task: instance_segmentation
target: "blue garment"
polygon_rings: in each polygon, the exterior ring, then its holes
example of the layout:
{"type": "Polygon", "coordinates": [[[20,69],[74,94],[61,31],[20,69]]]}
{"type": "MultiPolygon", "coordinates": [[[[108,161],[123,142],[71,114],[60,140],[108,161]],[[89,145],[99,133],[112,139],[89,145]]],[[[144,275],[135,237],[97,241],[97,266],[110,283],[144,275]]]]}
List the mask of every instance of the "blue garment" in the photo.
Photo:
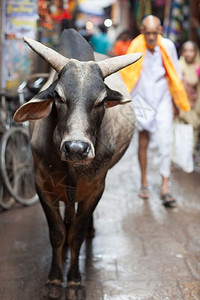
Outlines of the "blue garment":
{"type": "Polygon", "coordinates": [[[103,54],[108,54],[108,51],[112,49],[112,45],[109,40],[106,34],[101,32],[102,33],[100,33],[93,35],[91,39],[90,38],[90,43],[95,52],[97,52],[103,54]]]}

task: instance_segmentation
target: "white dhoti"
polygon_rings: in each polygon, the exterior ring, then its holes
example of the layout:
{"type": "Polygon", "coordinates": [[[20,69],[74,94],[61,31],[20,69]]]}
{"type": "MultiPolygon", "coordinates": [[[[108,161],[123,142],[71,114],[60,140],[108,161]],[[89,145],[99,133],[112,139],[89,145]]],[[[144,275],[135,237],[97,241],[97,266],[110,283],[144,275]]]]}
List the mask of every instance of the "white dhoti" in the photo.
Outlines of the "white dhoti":
{"type": "Polygon", "coordinates": [[[170,176],[171,154],[172,139],[173,121],[173,112],[172,103],[167,103],[163,102],[160,106],[157,113],[155,123],[156,121],[156,129],[154,132],[150,132],[150,139],[153,139],[154,142],[157,147],[157,156],[158,154],[157,161],[158,165],[160,174],[166,178],[170,176]]]}
{"type": "MultiPolygon", "coordinates": [[[[172,141],[173,119],[173,109],[172,105],[171,96],[169,95],[165,100],[161,102],[157,110],[153,112],[151,118],[148,119],[148,111],[150,115],[150,107],[145,116],[146,117],[142,117],[141,109],[138,109],[138,103],[134,105],[135,112],[136,116],[136,124],[139,131],[145,130],[149,132],[150,140],[153,144],[154,148],[156,148],[156,162],[159,166],[159,170],[160,174],[166,178],[170,176],[171,152],[172,141]]],[[[148,109],[147,105],[142,109],[148,109]]]]}

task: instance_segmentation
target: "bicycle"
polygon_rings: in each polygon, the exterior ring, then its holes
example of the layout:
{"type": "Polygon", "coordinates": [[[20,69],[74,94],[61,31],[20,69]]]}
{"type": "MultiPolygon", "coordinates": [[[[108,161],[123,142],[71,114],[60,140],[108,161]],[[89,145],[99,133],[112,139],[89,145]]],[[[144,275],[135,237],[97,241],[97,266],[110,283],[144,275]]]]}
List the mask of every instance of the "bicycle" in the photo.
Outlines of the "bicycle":
{"type": "Polygon", "coordinates": [[[16,103],[19,102],[18,106],[22,105],[25,101],[25,89],[28,89],[28,97],[31,98],[40,88],[43,82],[42,78],[47,78],[48,74],[34,74],[28,82],[23,82],[19,87],[17,91],[17,95],[9,95],[7,91],[3,90],[0,93],[1,100],[0,127],[0,174],[1,178],[0,191],[0,206],[5,210],[10,209],[15,202],[15,200],[21,204],[27,206],[35,204],[38,200],[38,198],[35,189],[33,170],[33,161],[30,146],[28,127],[27,123],[19,124],[21,125],[15,123],[12,118],[14,112],[17,108],[16,103]],[[35,82],[32,82],[33,78],[35,82]]]}

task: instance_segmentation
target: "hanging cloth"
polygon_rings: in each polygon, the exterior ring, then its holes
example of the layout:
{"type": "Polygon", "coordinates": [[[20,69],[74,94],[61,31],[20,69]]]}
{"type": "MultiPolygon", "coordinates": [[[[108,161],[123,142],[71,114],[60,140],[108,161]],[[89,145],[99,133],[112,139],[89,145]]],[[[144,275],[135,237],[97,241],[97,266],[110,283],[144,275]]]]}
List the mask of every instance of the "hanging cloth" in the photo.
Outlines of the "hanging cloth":
{"type": "Polygon", "coordinates": [[[152,0],[140,0],[139,2],[137,15],[136,16],[137,27],[140,28],[140,25],[142,21],[143,17],[148,16],[146,15],[150,15],[152,14],[151,1],[152,0]]]}

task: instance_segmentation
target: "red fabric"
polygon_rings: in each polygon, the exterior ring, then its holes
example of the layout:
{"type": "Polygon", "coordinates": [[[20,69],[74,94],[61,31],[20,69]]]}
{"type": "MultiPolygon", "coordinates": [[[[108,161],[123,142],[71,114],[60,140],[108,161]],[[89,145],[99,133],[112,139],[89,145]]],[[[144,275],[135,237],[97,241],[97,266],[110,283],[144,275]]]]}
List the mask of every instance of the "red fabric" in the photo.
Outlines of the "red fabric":
{"type": "Polygon", "coordinates": [[[52,14],[52,18],[56,20],[58,22],[59,22],[64,19],[72,19],[72,17],[69,13],[68,10],[62,10],[60,13],[52,14]]]}
{"type": "Polygon", "coordinates": [[[120,40],[118,41],[114,44],[113,51],[113,55],[117,56],[126,54],[126,52],[131,43],[131,40],[124,41],[120,40]]]}

